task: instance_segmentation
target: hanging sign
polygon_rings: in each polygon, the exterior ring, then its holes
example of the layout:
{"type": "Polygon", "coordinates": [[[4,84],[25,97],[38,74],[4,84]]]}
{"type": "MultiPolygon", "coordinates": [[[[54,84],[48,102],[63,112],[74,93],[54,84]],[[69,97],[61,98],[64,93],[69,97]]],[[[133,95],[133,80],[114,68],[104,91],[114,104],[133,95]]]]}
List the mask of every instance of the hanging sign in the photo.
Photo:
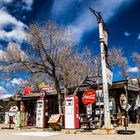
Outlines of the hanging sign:
{"type": "Polygon", "coordinates": [[[53,85],[44,85],[42,88],[42,90],[46,92],[47,95],[51,95],[56,94],[55,86],[53,85]]]}
{"type": "Polygon", "coordinates": [[[112,85],[113,73],[110,71],[112,70],[110,70],[107,68],[106,67],[107,73],[107,83],[111,85],[112,85]]]}
{"type": "Polygon", "coordinates": [[[123,94],[121,94],[120,99],[120,104],[123,109],[126,109],[127,104],[127,100],[125,95],[123,94]]]}
{"type": "Polygon", "coordinates": [[[103,33],[103,37],[105,45],[108,46],[108,34],[106,30],[104,28],[103,33]]]}
{"type": "Polygon", "coordinates": [[[94,90],[90,89],[88,90],[83,94],[82,101],[85,105],[91,104],[95,102],[96,98],[96,92],[94,90]]]}

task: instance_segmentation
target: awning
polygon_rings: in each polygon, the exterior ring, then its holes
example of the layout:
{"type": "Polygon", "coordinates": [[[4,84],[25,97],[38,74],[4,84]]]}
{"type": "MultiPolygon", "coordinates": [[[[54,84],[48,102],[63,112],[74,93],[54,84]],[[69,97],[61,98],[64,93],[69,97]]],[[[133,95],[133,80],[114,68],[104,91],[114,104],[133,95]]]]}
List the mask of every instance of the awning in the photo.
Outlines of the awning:
{"type": "Polygon", "coordinates": [[[135,91],[140,91],[139,83],[137,78],[133,79],[128,79],[128,84],[127,87],[128,85],[128,90],[135,91]]]}

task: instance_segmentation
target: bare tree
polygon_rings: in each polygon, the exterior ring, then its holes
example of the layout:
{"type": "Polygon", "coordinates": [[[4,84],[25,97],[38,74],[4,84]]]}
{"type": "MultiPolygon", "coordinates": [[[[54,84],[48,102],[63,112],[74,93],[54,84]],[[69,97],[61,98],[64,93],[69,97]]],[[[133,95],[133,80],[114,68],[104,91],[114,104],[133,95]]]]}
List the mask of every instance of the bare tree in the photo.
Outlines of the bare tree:
{"type": "Polygon", "coordinates": [[[61,60],[59,64],[60,65],[61,73],[61,78],[63,82],[64,88],[64,92],[66,96],[68,92],[68,88],[72,88],[73,90],[73,94],[76,95],[77,93],[77,92],[82,84],[88,84],[92,82],[92,85],[94,81],[96,81],[99,74],[97,69],[97,65],[98,65],[95,60],[97,60],[97,58],[92,56],[89,50],[87,49],[86,49],[82,52],[78,52],[69,48],[65,48],[64,52],[60,54],[60,58],[61,60]],[[62,60],[61,58],[65,58],[63,59],[62,60]]]}
{"type": "Polygon", "coordinates": [[[137,64],[139,71],[140,69],[140,54],[136,53],[132,53],[132,55],[137,64]]]}
{"type": "Polygon", "coordinates": [[[124,57],[122,49],[116,48],[111,48],[108,53],[108,57],[107,61],[108,59],[108,64],[111,70],[113,67],[117,67],[120,68],[121,71],[120,74],[124,79],[128,79],[127,78],[129,74],[128,73],[128,62],[126,57],[124,57]]]}
{"type": "Polygon", "coordinates": [[[26,53],[25,55],[24,50],[23,52],[18,44],[11,43],[13,44],[9,44],[5,51],[2,52],[0,56],[0,69],[9,74],[15,73],[18,69],[18,72],[20,69],[20,71],[24,70],[23,67],[24,64],[20,62],[22,62],[25,58],[26,60],[26,53]]]}
{"type": "Polygon", "coordinates": [[[44,26],[40,27],[34,24],[30,25],[29,29],[29,33],[27,33],[27,38],[31,46],[31,50],[29,48],[25,54],[18,45],[12,45],[14,44],[9,45],[3,54],[1,61],[1,70],[4,70],[11,73],[16,71],[25,69],[29,71],[32,74],[39,73],[43,73],[48,75],[53,80],[55,84],[55,88],[58,95],[59,114],[60,113],[62,113],[61,102],[61,93],[59,83],[60,74],[58,65],[61,60],[60,58],[59,60],[59,54],[64,51],[62,50],[66,47],[71,47],[73,43],[69,30],[58,26],[55,24],[51,22],[47,22],[44,26]]]}
{"type": "MultiPolygon", "coordinates": [[[[60,66],[62,75],[61,74],[64,84],[65,94],[67,94],[67,89],[71,87],[75,88],[74,89],[74,94],[77,94],[78,89],[79,89],[82,84],[92,84],[97,82],[97,80],[102,78],[101,71],[101,61],[99,55],[95,56],[91,55],[90,50],[86,49],[85,50],[84,52],[80,53],[73,52],[72,50],[68,50],[71,48],[65,48],[65,49],[64,53],[61,53],[60,59],[62,57],[64,58],[62,62],[61,60],[60,66]],[[68,53],[65,52],[66,50],[68,53]],[[67,54],[68,56],[64,55],[67,54]]],[[[107,60],[109,68],[111,69],[116,66],[120,68],[121,70],[121,71],[120,75],[124,78],[126,79],[128,75],[127,71],[128,69],[127,60],[123,55],[123,53],[121,49],[115,48],[113,48],[109,50],[108,54],[108,58],[107,60]]]]}
{"type": "Polygon", "coordinates": [[[30,74],[30,77],[29,82],[31,86],[32,84],[33,89],[35,92],[40,91],[40,89],[39,85],[43,82],[45,83],[43,84],[49,84],[49,78],[47,74],[43,73],[37,73],[33,74],[30,74]]]}
{"type": "MultiPolygon", "coordinates": [[[[72,49],[73,43],[73,39],[69,30],[59,26],[51,22],[47,22],[44,26],[38,26],[34,24],[30,25],[29,30],[27,34],[27,39],[30,44],[28,50],[24,51],[16,44],[10,44],[5,51],[1,53],[0,60],[0,69],[10,74],[21,71],[26,70],[33,74],[39,74],[41,73],[50,77],[50,79],[54,82],[56,91],[58,96],[59,113],[62,113],[62,103],[61,96],[62,98],[60,87],[60,81],[64,85],[65,89],[65,94],[67,94],[67,89],[72,87],[76,87],[73,94],[76,94],[80,86],[84,83],[92,82],[96,81],[99,76],[100,70],[100,65],[99,58],[91,55],[89,50],[85,50],[83,53],[78,53],[76,50],[72,49]]],[[[124,69],[125,63],[120,59],[121,54],[115,52],[116,50],[109,54],[109,56],[111,61],[109,62],[112,67],[117,63],[121,63],[124,69]],[[113,52],[117,55],[116,60],[114,60],[113,52]],[[113,56],[111,59],[111,55],[113,56]]]]}
{"type": "MultiPolygon", "coordinates": [[[[85,81],[88,74],[87,72],[87,68],[83,61],[82,54],[77,54],[79,53],[74,52],[69,48],[65,48],[65,51],[64,52],[60,54],[60,58],[65,58],[60,60],[63,60],[59,63],[60,65],[60,67],[61,77],[64,84],[64,89],[65,95],[67,94],[67,90],[68,88],[77,87],[77,88],[85,81]]],[[[75,92],[76,94],[76,91],[75,92]]]]}

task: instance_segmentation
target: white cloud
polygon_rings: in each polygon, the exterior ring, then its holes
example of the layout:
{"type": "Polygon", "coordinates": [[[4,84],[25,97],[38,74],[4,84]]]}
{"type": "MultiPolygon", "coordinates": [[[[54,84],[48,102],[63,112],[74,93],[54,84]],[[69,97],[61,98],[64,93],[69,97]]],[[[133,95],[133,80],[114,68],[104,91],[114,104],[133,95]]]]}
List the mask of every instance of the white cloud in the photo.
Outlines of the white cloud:
{"type": "Polygon", "coordinates": [[[1,16],[0,25],[0,39],[9,41],[10,42],[14,40],[14,41],[21,42],[25,39],[25,30],[27,27],[25,24],[18,20],[14,17],[7,13],[6,11],[0,10],[0,18],[1,16]],[[5,26],[7,26],[10,25],[14,26],[9,32],[5,30],[4,29],[5,26]]]}
{"type": "Polygon", "coordinates": [[[127,72],[132,73],[138,73],[139,71],[138,67],[131,67],[129,68],[128,68],[127,72]]]}
{"type": "Polygon", "coordinates": [[[28,83],[28,81],[21,78],[16,79],[18,78],[14,78],[11,82],[12,84],[21,85],[28,83]]]}
{"type": "Polygon", "coordinates": [[[7,94],[7,90],[4,88],[0,86],[0,96],[4,94],[7,94]]]}
{"type": "Polygon", "coordinates": [[[15,25],[20,28],[23,28],[25,26],[22,22],[17,20],[16,18],[12,16],[8,13],[6,11],[0,10],[0,18],[1,16],[0,24],[0,28],[1,28],[10,23],[11,24],[15,25]]]}
{"type": "MultiPolygon", "coordinates": [[[[109,20],[119,12],[120,12],[120,7],[131,4],[134,1],[132,0],[106,0],[108,1],[103,0],[99,0],[97,1],[92,1],[94,2],[89,1],[89,6],[85,1],[86,6],[84,8],[80,8],[79,10],[79,14],[75,20],[69,26],[74,33],[75,38],[76,38],[78,42],[82,36],[85,32],[94,30],[97,26],[97,24],[96,17],[91,12],[88,7],[95,8],[97,8],[94,10],[100,11],[103,18],[106,23],[109,20]]],[[[61,14],[67,12],[71,6],[76,0],[68,0],[68,2],[64,2],[63,0],[55,0],[54,3],[52,10],[52,16],[57,16],[58,20],[60,18],[59,15],[61,16],[61,14]]],[[[124,11],[124,8],[123,9],[124,11]]]]}
{"type": "Polygon", "coordinates": [[[125,36],[130,36],[130,33],[126,31],[124,33],[125,36]]]}
{"type": "Polygon", "coordinates": [[[4,99],[14,96],[10,94],[4,94],[6,95],[2,95],[1,94],[0,99],[4,99]]]}
{"type": "Polygon", "coordinates": [[[1,0],[1,3],[5,3],[5,4],[13,2],[15,0],[1,0]]]}
{"type": "Polygon", "coordinates": [[[53,6],[51,12],[52,15],[58,16],[65,11],[68,10],[69,6],[76,0],[67,0],[65,3],[64,0],[55,0],[53,4],[53,6]]]}
{"type": "Polygon", "coordinates": [[[0,55],[4,53],[4,51],[2,50],[0,50],[0,55]]]}
{"type": "Polygon", "coordinates": [[[137,39],[140,40],[140,34],[139,32],[138,37],[137,39]]]}
{"type": "Polygon", "coordinates": [[[22,0],[22,2],[26,5],[23,5],[23,9],[26,9],[27,11],[32,10],[33,0],[22,0]]]}
{"type": "MultiPolygon", "coordinates": [[[[32,7],[34,0],[22,0],[17,2],[19,3],[16,5],[15,3],[16,8],[20,8],[20,10],[27,10],[28,11],[32,10],[32,7]]],[[[17,1],[15,0],[0,0],[0,7],[3,9],[5,9],[5,6],[10,4],[13,3],[13,4],[17,1]]]]}

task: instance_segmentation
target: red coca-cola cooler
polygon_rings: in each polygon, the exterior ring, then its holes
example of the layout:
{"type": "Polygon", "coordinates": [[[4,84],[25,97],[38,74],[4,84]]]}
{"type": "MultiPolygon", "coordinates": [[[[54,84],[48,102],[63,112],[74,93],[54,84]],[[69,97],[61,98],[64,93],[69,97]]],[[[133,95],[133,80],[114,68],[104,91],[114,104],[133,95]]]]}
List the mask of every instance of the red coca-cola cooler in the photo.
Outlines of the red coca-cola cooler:
{"type": "Polygon", "coordinates": [[[66,96],[65,99],[65,128],[68,129],[66,128],[71,129],[78,129],[79,127],[79,122],[80,124],[79,119],[79,104],[78,97],[76,96],[66,96]]]}

